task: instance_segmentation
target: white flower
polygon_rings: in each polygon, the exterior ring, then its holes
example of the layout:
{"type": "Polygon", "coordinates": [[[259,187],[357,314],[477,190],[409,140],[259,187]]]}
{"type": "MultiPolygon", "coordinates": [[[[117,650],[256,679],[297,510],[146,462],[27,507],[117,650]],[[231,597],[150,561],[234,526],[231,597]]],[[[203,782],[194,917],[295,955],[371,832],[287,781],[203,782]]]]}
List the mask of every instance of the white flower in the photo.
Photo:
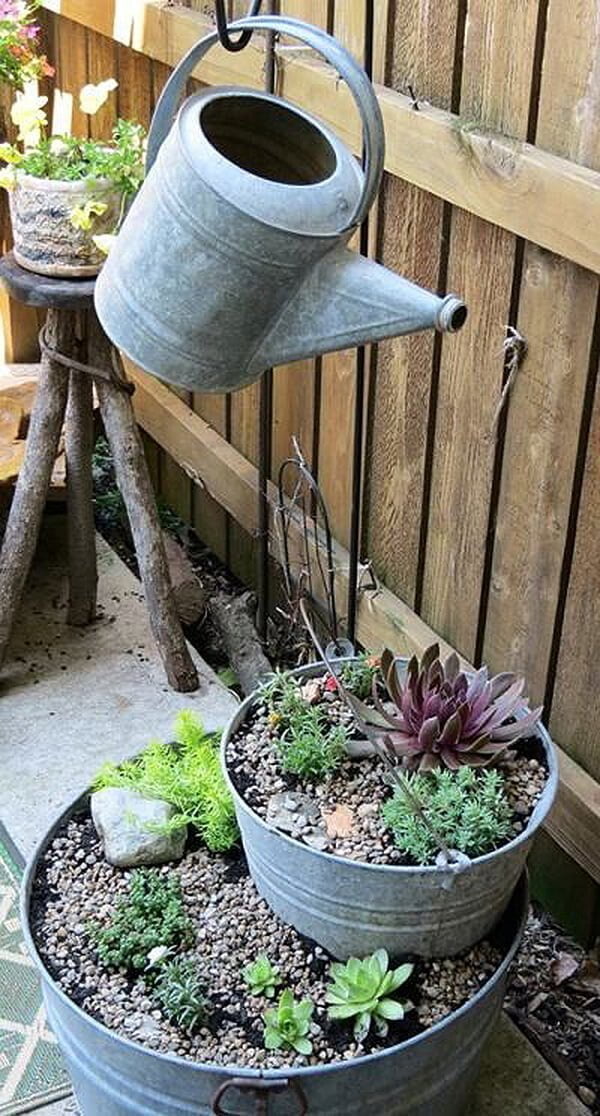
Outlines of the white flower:
{"type": "Polygon", "coordinates": [[[114,243],[117,238],[116,234],[100,234],[92,237],[92,240],[97,249],[104,254],[108,255],[114,243]]]}
{"type": "Polygon", "coordinates": [[[50,143],[50,150],[53,155],[59,156],[63,154],[68,150],[68,146],[62,138],[56,136],[51,138],[50,143]]]}
{"type": "Polygon", "coordinates": [[[95,114],[101,106],[105,104],[110,93],[117,88],[118,82],[113,78],[109,78],[97,84],[88,84],[82,87],[79,96],[79,103],[81,111],[90,115],[95,114]]]}
{"type": "Polygon", "coordinates": [[[33,93],[17,93],[16,99],[11,108],[11,119],[18,128],[18,138],[26,148],[34,147],[39,144],[41,137],[41,129],[47,125],[47,117],[43,109],[49,99],[45,96],[40,97],[33,93]]]}
{"type": "Polygon", "coordinates": [[[14,169],[9,167],[7,167],[0,170],[0,187],[10,191],[16,187],[16,177],[14,169]]]}

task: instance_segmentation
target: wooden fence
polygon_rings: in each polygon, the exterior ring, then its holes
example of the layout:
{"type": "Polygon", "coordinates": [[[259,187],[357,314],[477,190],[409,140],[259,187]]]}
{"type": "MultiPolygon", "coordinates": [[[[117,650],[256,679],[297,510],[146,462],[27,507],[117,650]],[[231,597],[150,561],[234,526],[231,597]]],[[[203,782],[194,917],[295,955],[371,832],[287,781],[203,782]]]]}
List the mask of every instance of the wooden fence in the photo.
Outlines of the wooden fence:
{"type": "MultiPolygon", "coordinates": [[[[433,629],[470,661],[525,672],[532,701],[544,701],[548,726],[562,748],[561,795],[556,813],[537,857],[555,865],[555,906],[561,906],[561,862],[579,889],[579,930],[589,935],[597,917],[600,874],[600,682],[600,401],[598,388],[600,227],[600,0],[435,0],[280,0],[279,11],[328,27],[362,60],[368,12],[373,9],[373,68],[388,135],[385,180],[370,232],[371,249],[384,264],[430,288],[456,291],[469,303],[469,320],[459,336],[443,339],[430,333],[380,344],[369,367],[366,411],[366,463],[362,509],[362,550],[385,589],[360,595],[358,632],[363,643],[424,646],[433,629]]],[[[137,405],[140,422],[158,443],[150,450],[159,491],[244,580],[253,579],[259,396],[256,385],[231,396],[177,395],[138,375],[137,405]]],[[[105,131],[117,113],[147,121],[169,68],[208,27],[213,5],[207,0],[182,5],[146,0],[45,0],[44,22],[62,101],[83,83],[114,75],[119,81],[118,98],[91,121],[95,134],[105,131]]],[[[318,476],[336,535],[342,585],[347,569],[357,354],[349,350],[275,371],[271,431],[271,476],[289,452],[291,435],[296,433],[318,476]]],[[[277,46],[277,89],[331,122],[356,151],[361,147],[357,116],[335,74],[310,54],[277,46]]],[[[201,68],[203,82],[262,85],[265,44],[255,41],[239,55],[213,50],[201,68]]],[[[21,319],[12,349],[31,343],[21,319]]],[[[73,101],[73,128],[88,126],[73,101]]]]}

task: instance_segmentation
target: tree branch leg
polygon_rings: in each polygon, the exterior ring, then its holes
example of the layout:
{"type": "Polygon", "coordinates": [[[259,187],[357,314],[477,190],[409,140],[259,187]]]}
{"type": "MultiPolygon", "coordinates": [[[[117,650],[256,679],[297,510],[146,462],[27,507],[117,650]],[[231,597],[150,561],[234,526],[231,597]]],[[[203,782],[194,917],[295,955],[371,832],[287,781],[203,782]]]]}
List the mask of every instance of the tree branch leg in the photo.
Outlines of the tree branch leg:
{"type": "MultiPolygon", "coordinates": [[[[141,441],[129,396],[112,384],[98,377],[96,384],[105,431],[112,451],[117,482],[127,509],[153,635],[163,662],[169,683],[175,689],[184,693],[198,688],[198,677],[180,626],[171,585],[155,500],[141,441]]],[[[111,353],[110,344],[93,313],[90,317],[90,363],[98,367],[110,367],[111,353]]]]}
{"type": "MultiPolygon", "coordinates": [[[[57,452],[67,399],[68,374],[62,366],[45,357],[41,361],[38,386],[31,416],[24,462],[19,474],[0,554],[0,665],[4,659],[9,639],[37,544],[48,489],[57,452]]],[[[75,317],[72,312],[49,309],[47,320],[47,335],[49,342],[61,352],[69,352],[74,337],[75,317]]]]}
{"type": "Polygon", "coordinates": [[[67,485],[69,573],[69,599],[68,624],[83,626],[93,621],[96,614],[97,571],[93,506],[92,463],[93,439],[93,388],[91,376],[72,370],[69,377],[69,389],[66,416],[65,445],[67,485]]]}

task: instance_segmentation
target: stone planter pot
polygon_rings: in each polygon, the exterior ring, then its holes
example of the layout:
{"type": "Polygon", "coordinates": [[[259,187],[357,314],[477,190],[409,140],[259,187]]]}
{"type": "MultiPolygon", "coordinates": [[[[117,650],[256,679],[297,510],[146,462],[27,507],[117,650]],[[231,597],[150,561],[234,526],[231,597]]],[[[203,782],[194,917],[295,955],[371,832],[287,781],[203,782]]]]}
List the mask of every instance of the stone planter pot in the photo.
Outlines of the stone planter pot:
{"type": "Polygon", "coordinates": [[[39,274],[68,278],[90,277],[98,274],[106,257],[94,245],[92,237],[99,234],[112,233],[118,224],[121,210],[121,193],[104,180],[61,181],[38,178],[17,172],[17,185],[8,193],[14,244],[15,259],[22,267],[39,274]],[[93,218],[93,228],[88,231],[74,227],[70,220],[71,212],[91,199],[101,201],[107,205],[106,212],[93,218]]]}
{"type": "MultiPolygon", "coordinates": [[[[341,959],[353,956],[362,957],[384,946],[393,956],[413,952],[425,957],[456,955],[485,936],[503,913],[524,867],[533,838],[552,806],[558,783],[558,768],[555,748],[543,725],[535,729],[545,754],[549,772],[545,788],[523,832],[499,849],[472,859],[466,868],[410,867],[368,864],[321,852],[267,825],[237,791],[227,771],[227,745],[245,721],[257,697],[251,694],[239,707],[222,737],[222,763],[234,801],[249,869],[260,894],[279,917],[341,959]]],[[[296,677],[307,679],[323,673],[323,665],[317,664],[294,671],[296,677]]]]}
{"type": "Polygon", "coordinates": [[[422,1034],[379,1053],[321,1066],[263,1071],[198,1063],[154,1052],[120,1036],[94,1020],[67,997],[44,966],[29,931],[31,891],[40,860],[49,842],[66,820],[86,803],[85,795],[63,813],[42,842],[27,869],[23,883],[21,900],[22,922],[28,947],[40,973],[49,1022],[58,1040],[83,1116],[208,1116],[212,1113],[230,1116],[269,1112],[269,1116],[414,1116],[461,1116],[477,1074],[482,1050],[500,1012],[509,968],[521,939],[528,906],[527,880],[524,873],[493,938],[504,957],[493,975],[470,1001],[422,1034]]]}

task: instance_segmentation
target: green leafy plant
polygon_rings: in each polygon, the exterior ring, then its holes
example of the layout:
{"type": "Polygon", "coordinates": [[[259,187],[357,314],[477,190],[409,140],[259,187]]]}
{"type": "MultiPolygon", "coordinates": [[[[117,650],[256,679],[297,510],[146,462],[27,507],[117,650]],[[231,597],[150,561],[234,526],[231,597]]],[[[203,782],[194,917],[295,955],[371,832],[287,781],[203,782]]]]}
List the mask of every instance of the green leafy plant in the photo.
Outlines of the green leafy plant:
{"type": "Polygon", "coordinates": [[[35,12],[41,0],[30,0],[26,3],[21,0],[0,0],[0,81],[21,90],[27,82],[46,76],[51,76],[55,73],[53,67],[49,65],[45,56],[37,53],[40,28],[35,22],[35,12]]]}
{"type": "Polygon", "coordinates": [[[148,868],[140,868],[131,873],[128,896],[119,901],[109,924],[105,928],[92,923],[90,932],[102,961],[106,966],[141,971],[147,967],[149,952],[157,947],[191,944],[194,936],[191,922],[184,910],[180,882],[176,876],[148,868]]]}
{"type": "Polygon", "coordinates": [[[387,649],[381,656],[381,670],[389,701],[381,698],[375,686],[373,692],[376,708],[372,709],[355,699],[350,699],[365,724],[382,737],[385,732],[385,741],[402,760],[404,768],[429,771],[444,767],[454,771],[465,765],[476,767],[488,766],[498,760],[510,744],[532,730],[543,712],[541,707],[516,718],[523,704],[524,680],[511,673],[502,673],[490,679],[485,666],[469,678],[461,669],[457,655],[452,653],[443,665],[440,660],[438,644],[428,647],[420,663],[413,655],[407,666],[387,649]]]}
{"type": "Polygon", "coordinates": [[[312,1043],[308,1037],[314,1006],[312,1002],[307,999],[296,1002],[291,991],[287,989],[281,993],[277,1006],[265,1011],[263,1018],[265,1023],[264,1032],[264,1045],[267,1050],[290,1048],[304,1055],[309,1055],[312,1051],[312,1043]]]}
{"type": "Polygon", "coordinates": [[[380,666],[380,659],[364,652],[355,660],[344,664],[340,672],[341,680],[348,691],[363,701],[371,695],[374,679],[378,674],[380,666]]]}
{"type": "Polygon", "coordinates": [[[264,995],[270,998],[274,996],[276,987],[281,981],[278,967],[273,966],[265,954],[260,954],[254,962],[246,966],[244,970],[244,979],[252,995],[257,996],[264,995]]]}
{"type": "Polygon", "coordinates": [[[346,753],[347,734],[344,726],[331,724],[328,720],[328,706],[312,705],[304,698],[296,681],[284,673],[278,673],[262,688],[261,697],[269,709],[271,726],[278,731],[274,743],[283,769],[302,778],[318,780],[337,769],[346,753]]]}
{"type": "Polygon", "coordinates": [[[374,1022],[379,1035],[385,1036],[388,1031],[388,1020],[401,1020],[412,1005],[393,999],[392,995],[406,982],[413,970],[413,964],[404,964],[395,969],[389,969],[389,956],[383,948],[364,959],[350,958],[346,963],[334,962],[330,967],[331,980],[327,987],[326,998],[329,1018],[341,1020],[355,1018],[354,1034],[357,1041],[363,1041],[374,1022]]]}
{"type": "Polygon", "coordinates": [[[438,771],[421,775],[415,774],[406,776],[411,794],[407,796],[397,789],[381,808],[382,817],[394,836],[395,844],[420,864],[426,864],[434,860],[439,847],[439,837],[448,848],[457,850],[469,856],[481,855],[492,850],[511,836],[511,809],[505,794],[501,775],[492,769],[479,772],[464,766],[458,772],[438,771]],[[416,798],[421,807],[418,813],[412,808],[411,797],[416,798]]]}
{"type": "Polygon", "coordinates": [[[222,852],[230,848],[236,841],[239,835],[232,798],[225,782],[220,763],[217,734],[207,734],[197,716],[190,711],[182,710],[175,721],[175,743],[154,741],[136,758],[118,765],[107,763],[101,768],[93,784],[95,790],[111,786],[129,787],[150,798],[159,798],[172,804],[178,811],[164,829],[177,830],[189,825],[198,831],[210,850],[222,852]]]}
{"type": "Polygon", "coordinates": [[[204,995],[202,981],[196,962],[190,959],[171,959],[160,964],[156,982],[152,990],[152,995],[166,1016],[173,1022],[186,1031],[192,1032],[204,1023],[208,1010],[208,1002],[204,995]]]}

